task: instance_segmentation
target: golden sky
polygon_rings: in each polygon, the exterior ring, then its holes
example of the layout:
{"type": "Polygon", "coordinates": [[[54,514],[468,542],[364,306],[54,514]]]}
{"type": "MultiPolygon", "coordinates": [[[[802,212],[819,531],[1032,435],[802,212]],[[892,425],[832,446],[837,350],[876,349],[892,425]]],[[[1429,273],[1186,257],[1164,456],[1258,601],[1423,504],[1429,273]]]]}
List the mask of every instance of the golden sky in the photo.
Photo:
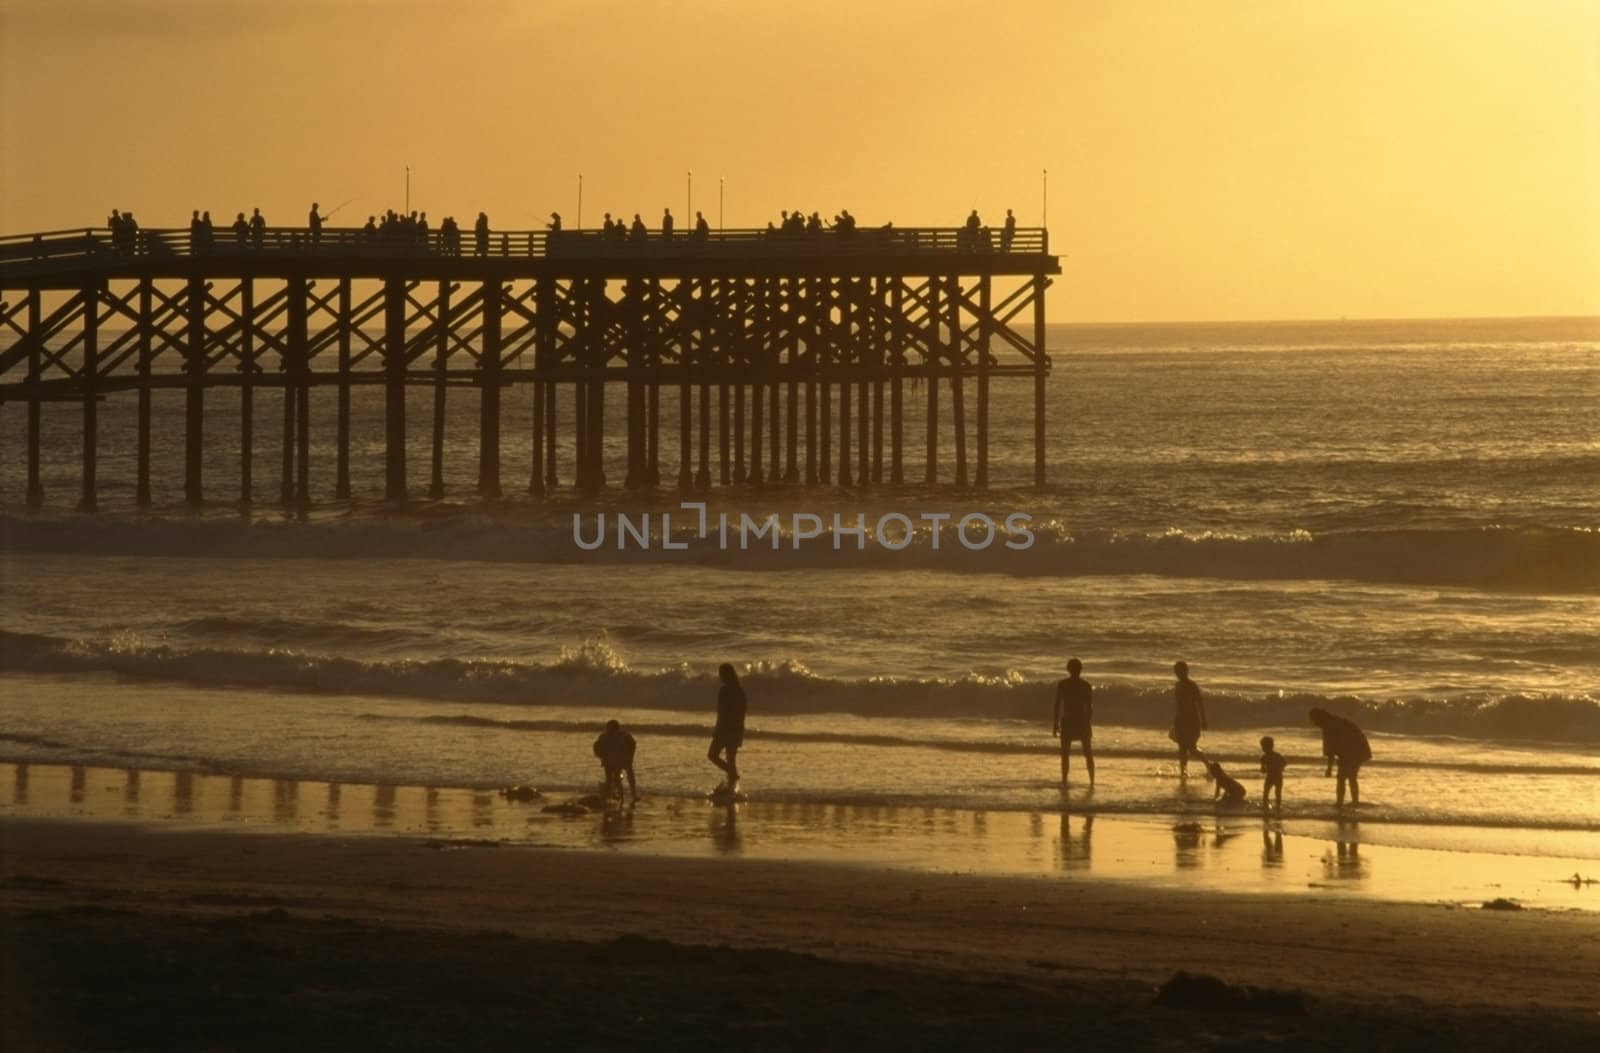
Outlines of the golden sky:
{"type": "Polygon", "coordinates": [[[222,221],[258,205],[273,223],[302,223],[314,198],[343,226],[402,203],[409,164],[412,206],[469,222],[482,207],[496,226],[534,228],[555,208],[573,226],[581,172],[585,226],[609,210],[657,221],[665,205],[683,222],[689,171],[697,207],[716,225],[720,178],[727,226],[762,226],[783,208],[855,213],[862,225],[957,225],[972,208],[997,225],[1011,206],[1025,227],[1041,221],[1041,171],[1049,169],[1048,226],[1065,272],[1050,296],[1051,321],[1092,321],[1600,314],[1600,0],[740,0],[0,0],[0,232],[100,225],[113,207],[132,210],[144,226],[182,226],[196,206],[222,221]]]}

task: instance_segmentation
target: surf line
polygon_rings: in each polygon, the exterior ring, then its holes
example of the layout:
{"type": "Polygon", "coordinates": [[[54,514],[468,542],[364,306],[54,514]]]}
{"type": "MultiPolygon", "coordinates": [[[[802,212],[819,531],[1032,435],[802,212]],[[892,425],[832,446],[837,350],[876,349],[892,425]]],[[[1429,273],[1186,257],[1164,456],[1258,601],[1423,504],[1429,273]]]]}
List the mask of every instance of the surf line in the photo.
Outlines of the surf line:
{"type": "Polygon", "coordinates": [[[843,550],[845,536],[854,537],[856,550],[865,550],[869,544],[890,551],[903,551],[920,536],[927,537],[930,550],[940,551],[942,539],[951,535],[967,551],[983,551],[999,543],[1013,551],[1029,550],[1035,541],[1029,513],[1011,512],[997,518],[981,511],[959,514],[946,512],[884,513],[869,529],[866,512],[855,512],[852,523],[848,515],[836,512],[827,517],[809,512],[791,512],[786,518],[775,511],[756,518],[741,510],[736,516],[724,511],[710,517],[705,502],[683,502],[679,508],[697,515],[675,529],[671,512],[661,512],[653,527],[652,513],[595,512],[593,535],[586,537],[584,512],[572,513],[572,540],[579,549],[592,552],[606,545],[609,532],[618,551],[632,547],[642,550],[680,551],[714,544],[719,550],[746,550],[765,541],[775,551],[787,544],[793,550],[830,544],[834,551],[843,550]]]}

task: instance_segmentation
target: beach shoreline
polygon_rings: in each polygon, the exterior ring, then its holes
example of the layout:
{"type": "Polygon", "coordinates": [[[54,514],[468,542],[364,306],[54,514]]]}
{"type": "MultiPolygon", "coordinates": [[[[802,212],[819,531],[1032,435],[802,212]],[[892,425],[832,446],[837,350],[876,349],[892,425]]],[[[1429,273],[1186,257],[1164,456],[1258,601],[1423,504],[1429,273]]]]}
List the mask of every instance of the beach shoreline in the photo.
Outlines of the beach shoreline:
{"type": "Polygon", "coordinates": [[[1501,1048],[1521,1036],[1555,1049],[1600,1039],[1600,1005],[1591,980],[1600,968],[1600,915],[1585,912],[1501,911],[1311,895],[1236,895],[1097,880],[923,872],[849,864],[539,848],[481,839],[274,834],[146,824],[8,818],[0,822],[0,909],[7,930],[5,963],[8,1048],[79,1048],[120,1020],[133,1048],[263,1047],[319,1020],[337,1032],[339,998],[409,999],[412,1016],[361,1010],[361,1019],[394,1048],[424,1048],[468,1001],[502,992],[473,1044],[497,1049],[517,1035],[588,1037],[600,1047],[662,1034],[788,1048],[924,1036],[933,1047],[975,1046],[1015,1025],[1014,1037],[1079,1031],[1091,1047],[1121,1041],[1213,1045],[1230,1035],[1321,1048],[1362,1035],[1399,1043],[1433,1033],[1469,1048],[1501,1048]],[[1151,1008],[1152,991],[1179,970],[1214,975],[1229,983],[1292,989],[1307,999],[1308,1017],[1151,1008]],[[127,988],[190,1007],[193,1026],[158,1028],[143,1009],[118,1001],[127,988]],[[429,1005],[427,984],[386,980],[354,963],[376,953],[439,982],[439,1005],[429,1005]],[[154,988],[135,963],[153,956],[170,985],[154,988]],[[261,1017],[257,1034],[221,1019],[244,1008],[261,1017]]]}

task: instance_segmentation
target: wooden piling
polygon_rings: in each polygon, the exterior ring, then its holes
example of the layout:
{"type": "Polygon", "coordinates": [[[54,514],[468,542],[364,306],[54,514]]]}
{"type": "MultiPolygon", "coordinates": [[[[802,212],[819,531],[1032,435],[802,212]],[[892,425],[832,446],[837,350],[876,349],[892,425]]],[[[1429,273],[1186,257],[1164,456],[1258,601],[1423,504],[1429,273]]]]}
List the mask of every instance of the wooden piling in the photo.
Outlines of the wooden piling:
{"type": "Polygon", "coordinates": [[[96,282],[85,286],[81,292],[83,307],[83,354],[81,373],[83,385],[82,408],[82,488],[79,511],[94,512],[97,506],[97,488],[96,483],[98,440],[98,388],[97,375],[99,367],[98,343],[100,284],[96,282]]]}
{"type": "Polygon", "coordinates": [[[136,505],[142,509],[151,505],[151,395],[153,280],[148,275],[140,279],[138,315],[138,360],[137,369],[140,385],[138,393],[136,455],[136,505]]]}
{"type": "Polygon", "coordinates": [[[906,361],[906,338],[900,328],[904,323],[904,280],[895,277],[891,292],[892,313],[896,327],[892,334],[889,352],[892,372],[890,382],[890,440],[891,448],[890,483],[894,486],[903,485],[903,458],[904,436],[903,401],[903,378],[906,361]]]}
{"type": "Polygon", "coordinates": [[[309,496],[305,491],[309,476],[309,423],[306,419],[309,414],[308,284],[305,278],[296,276],[287,281],[287,331],[285,335],[288,354],[285,369],[284,405],[285,411],[284,447],[283,504],[292,507],[309,505],[309,496]]]}
{"type": "Polygon", "coordinates": [[[1034,277],[1034,345],[1036,353],[1034,375],[1034,433],[1035,457],[1034,486],[1044,487],[1046,479],[1046,460],[1045,383],[1048,360],[1046,352],[1045,315],[1045,294],[1047,281],[1042,275],[1034,277]]]}
{"type": "Polygon", "coordinates": [[[692,391],[690,382],[686,379],[678,386],[679,408],[679,466],[678,487],[681,493],[689,493],[693,488],[692,454],[692,391]]]}
{"type": "Polygon", "coordinates": [[[730,449],[730,386],[725,382],[718,385],[718,407],[719,485],[728,486],[732,483],[730,449]]]}
{"type": "Polygon", "coordinates": [[[349,461],[351,412],[350,395],[351,344],[354,321],[352,316],[351,279],[343,276],[339,282],[338,355],[337,374],[335,498],[339,500],[347,500],[351,494],[349,461]]]}
{"type": "MultiPolygon", "coordinates": [[[[482,323],[479,371],[480,389],[480,426],[478,494],[483,497],[497,499],[501,496],[500,467],[501,374],[502,368],[502,320],[504,301],[504,290],[499,279],[484,281],[482,289],[482,323]]],[[[441,317],[448,318],[449,312],[446,304],[441,304],[441,317]]]]}
{"type": "Polygon", "coordinates": [[[768,476],[769,481],[777,482],[783,478],[781,435],[781,384],[775,371],[773,381],[768,386],[770,401],[769,437],[770,441],[771,461],[768,476]]]}
{"type": "Polygon", "coordinates": [[[930,279],[927,285],[929,301],[929,321],[926,386],[926,465],[924,481],[927,485],[936,484],[938,475],[938,429],[939,409],[938,390],[940,370],[939,353],[941,346],[938,279],[930,279]]]}
{"type": "Polygon", "coordinates": [[[735,485],[743,485],[746,481],[745,440],[744,432],[745,412],[745,384],[741,382],[733,385],[733,407],[732,434],[734,463],[733,472],[733,481],[735,485]]]}
{"type": "Polygon", "coordinates": [[[976,486],[982,491],[988,487],[989,399],[992,318],[991,313],[991,280],[986,274],[979,281],[979,304],[977,364],[977,453],[976,486]]]}
{"type": "Polygon", "coordinates": [[[253,503],[254,380],[257,369],[255,358],[254,282],[250,277],[241,278],[240,291],[240,316],[241,320],[239,350],[241,378],[240,403],[240,505],[247,510],[253,503]]]}
{"type": "MultiPolygon", "coordinates": [[[[838,486],[847,488],[852,485],[851,446],[851,384],[847,378],[839,382],[839,449],[838,486]]],[[[836,331],[837,339],[832,343],[837,352],[836,361],[847,368],[853,365],[851,356],[853,351],[852,326],[853,307],[846,284],[838,301],[841,318],[836,331]]]]}
{"type": "Polygon", "coordinates": [[[407,295],[406,281],[402,278],[391,276],[386,279],[384,299],[385,331],[383,348],[385,399],[385,501],[402,502],[407,499],[406,459],[406,336],[405,331],[407,295]]]}
{"type": "Polygon", "coordinates": [[[751,439],[750,446],[751,462],[747,481],[752,485],[759,486],[763,480],[762,436],[764,399],[761,381],[757,378],[751,387],[751,439]]]}
{"type": "Polygon", "coordinates": [[[557,383],[550,381],[545,383],[545,394],[546,402],[544,418],[545,428],[545,448],[546,468],[545,483],[547,493],[553,492],[559,486],[557,439],[558,431],[557,408],[557,383]]]}
{"type": "Polygon", "coordinates": [[[186,305],[187,314],[185,368],[186,411],[185,416],[185,497],[188,504],[198,506],[203,502],[203,476],[204,409],[207,367],[206,332],[207,285],[203,277],[195,276],[188,279],[186,305]]]}
{"type": "MultiPolygon", "coordinates": [[[[818,385],[814,379],[807,379],[805,386],[805,406],[806,410],[805,433],[806,461],[805,482],[806,486],[816,486],[819,480],[818,469],[818,385]]],[[[812,368],[808,363],[808,369],[812,368]]]]}
{"type": "Polygon", "coordinates": [[[439,285],[437,311],[433,335],[435,348],[433,367],[433,407],[432,418],[429,499],[438,500],[444,496],[444,456],[447,404],[447,377],[449,346],[449,313],[450,283],[441,281],[439,285]]]}
{"type": "Polygon", "coordinates": [[[696,474],[695,484],[697,491],[704,492],[710,489],[710,386],[703,382],[698,385],[699,401],[698,413],[699,419],[699,447],[698,470],[696,474]]]}
{"type": "Polygon", "coordinates": [[[605,402],[606,386],[603,379],[595,379],[589,383],[588,412],[589,438],[588,447],[590,462],[588,474],[590,492],[597,492],[604,489],[607,483],[604,461],[605,402]]]}
{"type": "MultiPolygon", "coordinates": [[[[556,322],[555,317],[556,286],[554,278],[542,276],[535,280],[535,314],[534,379],[532,396],[531,455],[529,490],[533,496],[544,496],[548,493],[546,473],[547,409],[553,409],[552,383],[541,378],[551,368],[555,355],[556,322]]],[[[553,459],[549,467],[553,475],[553,459]]]]}
{"type": "Polygon", "coordinates": [[[34,286],[28,291],[27,315],[27,383],[28,389],[27,412],[27,480],[26,503],[29,508],[40,508],[44,500],[41,469],[42,406],[39,395],[44,345],[42,318],[41,290],[34,286]]]}
{"type": "Polygon", "coordinates": [[[305,350],[300,359],[301,374],[296,389],[296,463],[296,509],[303,513],[310,509],[310,404],[311,378],[309,350],[305,350]]]}
{"type": "Polygon", "coordinates": [[[947,298],[949,338],[949,358],[951,365],[952,404],[951,408],[956,462],[956,487],[966,489],[969,483],[967,453],[964,387],[965,353],[960,311],[961,295],[958,276],[952,275],[948,278],[949,285],[947,298]]]}

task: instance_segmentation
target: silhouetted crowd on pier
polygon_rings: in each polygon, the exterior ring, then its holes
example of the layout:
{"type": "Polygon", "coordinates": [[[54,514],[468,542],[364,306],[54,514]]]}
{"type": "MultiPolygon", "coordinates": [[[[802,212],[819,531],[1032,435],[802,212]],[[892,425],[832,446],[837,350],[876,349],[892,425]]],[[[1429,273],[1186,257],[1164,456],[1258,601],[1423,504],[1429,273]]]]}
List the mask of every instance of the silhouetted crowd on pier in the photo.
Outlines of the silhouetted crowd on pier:
{"type": "MultiPolygon", "coordinates": [[[[434,229],[426,211],[390,211],[369,215],[363,227],[324,231],[328,217],[313,201],[304,227],[269,228],[259,206],[247,216],[241,210],[220,243],[209,210],[194,210],[189,225],[189,252],[197,256],[221,251],[244,252],[333,248],[400,254],[463,255],[463,231],[454,216],[445,216],[434,229]]],[[[829,223],[818,211],[807,212],[785,210],[761,232],[742,231],[726,240],[719,230],[716,240],[748,244],[754,235],[770,242],[802,244],[822,239],[927,249],[952,248],[964,252],[1012,252],[1017,223],[1010,209],[998,234],[973,209],[950,245],[948,232],[896,229],[891,222],[861,232],[849,209],[841,209],[829,223]]],[[[607,212],[599,230],[563,230],[561,215],[552,211],[543,240],[545,252],[555,254],[603,245],[638,246],[676,242],[690,246],[713,241],[711,226],[702,212],[696,211],[693,224],[680,231],[670,208],[666,208],[653,231],[636,211],[631,222],[607,212]]],[[[108,222],[111,247],[124,255],[176,253],[168,231],[141,231],[131,212],[113,210],[108,222]]],[[[538,251],[539,237],[529,232],[501,231],[498,244],[494,244],[487,214],[480,211],[473,225],[472,255],[479,257],[538,251]]]]}

